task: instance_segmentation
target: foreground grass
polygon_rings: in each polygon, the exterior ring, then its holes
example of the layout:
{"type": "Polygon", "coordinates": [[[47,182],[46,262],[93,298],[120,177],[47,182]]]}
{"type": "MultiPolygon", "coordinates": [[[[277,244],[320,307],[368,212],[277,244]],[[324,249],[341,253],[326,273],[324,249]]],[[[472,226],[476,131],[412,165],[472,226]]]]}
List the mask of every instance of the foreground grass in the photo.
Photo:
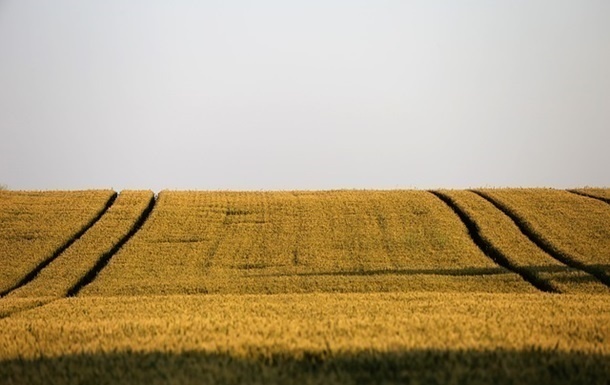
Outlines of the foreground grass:
{"type": "Polygon", "coordinates": [[[465,381],[479,383],[604,383],[610,374],[607,363],[610,356],[610,304],[605,296],[566,295],[398,293],[319,294],[96,297],[63,299],[33,310],[22,311],[0,321],[0,346],[4,347],[0,357],[0,383],[166,383],[236,382],[275,383],[297,379],[301,382],[327,383],[400,382],[452,383],[465,381]]]}
{"type": "Polygon", "coordinates": [[[432,194],[422,191],[322,191],[318,192],[162,192],[149,219],[129,243],[116,254],[94,282],[82,290],[82,295],[221,293],[260,293],[384,291],[449,291],[532,292],[536,290],[517,275],[497,265],[481,251],[471,239],[465,226],[448,206],[432,194]]]}
{"type": "Polygon", "coordinates": [[[223,353],[209,353],[198,351],[191,351],[180,353],[149,353],[127,352],[100,354],[78,354],[53,358],[0,362],[0,373],[7,374],[0,383],[13,384],[47,384],[43,377],[55,383],[76,384],[306,384],[498,384],[566,385],[579,384],[605,385],[610,374],[607,363],[610,356],[601,354],[568,353],[547,349],[508,350],[500,349],[486,351],[472,350],[456,350],[417,349],[405,351],[395,351],[376,353],[367,351],[332,355],[306,355],[299,358],[291,355],[274,355],[264,359],[246,359],[223,353]]]}

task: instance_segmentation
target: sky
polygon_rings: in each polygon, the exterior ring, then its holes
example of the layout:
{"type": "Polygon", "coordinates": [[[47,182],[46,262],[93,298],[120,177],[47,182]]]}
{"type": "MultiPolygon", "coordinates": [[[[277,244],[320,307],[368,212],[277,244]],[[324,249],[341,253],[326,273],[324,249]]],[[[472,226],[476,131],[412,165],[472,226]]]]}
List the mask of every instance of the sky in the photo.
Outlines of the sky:
{"type": "Polygon", "coordinates": [[[0,0],[0,185],[27,190],[104,188],[125,189],[251,190],[512,187],[570,187],[610,185],[610,0],[463,0],[312,0],[308,1],[184,0],[0,0]]]}

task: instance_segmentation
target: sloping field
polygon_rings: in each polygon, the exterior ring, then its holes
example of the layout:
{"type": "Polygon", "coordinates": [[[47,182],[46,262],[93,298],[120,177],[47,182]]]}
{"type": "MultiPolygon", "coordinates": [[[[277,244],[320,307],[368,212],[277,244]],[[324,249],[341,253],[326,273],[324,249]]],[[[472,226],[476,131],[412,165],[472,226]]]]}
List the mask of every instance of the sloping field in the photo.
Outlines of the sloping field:
{"type": "Polygon", "coordinates": [[[610,203],[610,188],[584,188],[582,189],[575,189],[570,191],[586,196],[592,197],[601,200],[605,202],[610,203]]]}
{"type": "Polygon", "coordinates": [[[565,264],[588,272],[607,285],[610,285],[610,205],[597,200],[577,195],[566,191],[549,189],[491,189],[478,191],[481,195],[485,197],[510,216],[518,223],[523,231],[543,249],[565,264]]]}
{"type": "Polygon", "coordinates": [[[116,197],[112,191],[80,192],[0,193],[0,264],[13,267],[0,272],[7,288],[0,301],[0,384],[128,384],[273,383],[528,384],[607,384],[610,377],[610,289],[605,279],[610,263],[610,205],[601,200],[566,191],[543,189],[487,189],[478,191],[165,192],[123,191],[116,197]]]}
{"type": "Polygon", "coordinates": [[[522,270],[535,281],[539,281],[556,291],[568,293],[610,293],[610,288],[590,274],[578,269],[569,267],[541,249],[524,234],[510,218],[499,210],[491,203],[473,192],[460,190],[445,190],[440,192],[448,197],[475,222],[481,233],[497,251],[502,256],[506,258],[515,269],[522,270]]]}
{"type": "Polygon", "coordinates": [[[110,262],[93,283],[82,290],[81,295],[220,293],[261,293],[377,291],[429,290],[437,291],[534,292],[534,288],[517,275],[500,267],[484,254],[469,237],[466,227],[447,205],[430,193],[419,191],[328,191],[322,192],[162,192],[150,219],[134,237],[110,262]]]}
{"type": "Polygon", "coordinates": [[[0,191],[0,294],[4,295],[11,289],[19,285],[24,278],[42,264],[55,258],[76,238],[103,213],[115,196],[114,191],[83,191],[63,192],[59,191],[33,192],[0,191]]]}

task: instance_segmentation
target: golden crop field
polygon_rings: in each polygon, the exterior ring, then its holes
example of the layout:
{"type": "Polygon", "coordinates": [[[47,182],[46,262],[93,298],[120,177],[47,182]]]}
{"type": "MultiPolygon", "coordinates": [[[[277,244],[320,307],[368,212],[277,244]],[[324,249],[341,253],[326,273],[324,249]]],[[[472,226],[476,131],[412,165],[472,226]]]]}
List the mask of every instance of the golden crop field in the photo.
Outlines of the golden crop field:
{"type": "Polygon", "coordinates": [[[604,384],[610,376],[610,303],[605,296],[530,294],[444,293],[311,293],[268,295],[209,295],[90,297],[63,299],[34,311],[23,312],[0,321],[0,346],[4,347],[0,368],[4,383],[47,384],[51,378],[56,383],[136,384],[189,383],[420,383],[443,384],[449,383],[604,384]]]}
{"type": "Polygon", "coordinates": [[[460,190],[446,190],[441,192],[453,200],[455,204],[465,211],[470,218],[478,224],[483,237],[487,238],[491,244],[515,266],[524,270],[536,279],[542,281],[556,291],[571,293],[582,292],[587,293],[610,293],[610,288],[602,283],[593,276],[581,270],[569,267],[559,261],[541,249],[519,230],[518,226],[508,217],[498,210],[489,202],[473,192],[460,190]]]}
{"type": "Polygon", "coordinates": [[[598,199],[599,199],[608,203],[610,203],[610,188],[583,188],[581,189],[575,189],[570,191],[598,199]]]}
{"type": "Polygon", "coordinates": [[[518,220],[527,231],[554,255],[573,265],[594,275],[610,286],[610,205],[603,202],[564,191],[549,189],[515,189],[511,190],[495,189],[479,191],[485,196],[493,200],[518,220]]]}
{"type": "MultiPolygon", "coordinates": [[[[157,196],[145,191],[123,191],[115,197],[112,191],[74,192],[0,192],[0,263],[13,266],[0,305],[0,384],[94,384],[289,383],[342,384],[346,383],[607,384],[610,374],[610,287],[603,274],[608,271],[610,256],[610,206],[601,200],[558,189],[485,189],[476,191],[442,190],[233,192],[227,191],[163,191],[157,196]]],[[[603,195],[604,189],[586,189],[587,193],[603,195]]]]}
{"type": "Polygon", "coordinates": [[[0,293],[4,294],[20,282],[31,271],[46,260],[54,258],[54,254],[74,238],[80,230],[102,213],[106,205],[114,196],[114,191],[30,192],[0,191],[0,293]]]}
{"type": "Polygon", "coordinates": [[[426,191],[330,191],[326,192],[270,192],[250,193],[228,192],[162,192],[151,218],[129,244],[118,253],[95,281],[83,290],[84,295],[222,293],[268,293],[420,290],[510,292],[532,292],[536,290],[517,275],[498,266],[480,250],[470,238],[464,225],[442,201],[426,191]]]}
{"type": "Polygon", "coordinates": [[[114,204],[110,207],[105,215],[69,248],[58,258],[52,262],[44,269],[29,283],[9,293],[7,297],[49,297],[53,298],[66,296],[105,254],[111,252],[112,248],[119,243],[121,239],[127,235],[150,202],[153,197],[153,193],[149,191],[124,191],[119,195],[114,204]]]}

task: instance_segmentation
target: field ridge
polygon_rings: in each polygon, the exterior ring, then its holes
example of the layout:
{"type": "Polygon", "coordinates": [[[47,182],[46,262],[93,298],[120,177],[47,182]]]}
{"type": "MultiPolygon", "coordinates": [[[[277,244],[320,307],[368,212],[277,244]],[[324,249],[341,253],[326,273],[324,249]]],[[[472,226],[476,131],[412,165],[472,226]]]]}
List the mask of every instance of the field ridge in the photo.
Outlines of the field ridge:
{"type": "Polygon", "coordinates": [[[560,293],[560,290],[553,285],[547,280],[539,276],[534,272],[528,269],[519,266],[515,264],[505,255],[488,239],[482,234],[479,226],[474,219],[469,216],[457,203],[453,198],[439,191],[429,191],[450,207],[462,221],[467,228],[469,234],[476,245],[480,248],[482,252],[500,266],[513,272],[519,275],[526,281],[541,291],[551,293],[560,293]]]}
{"type": "Polygon", "coordinates": [[[581,262],[569,254],[561,250],[547,240],[530,226],[526,221],[506,205],[484,192],[472,189],[474,190],[469,190],[485,199],[491,203],[510,218],[517,226],[530,240],[547,253],[560,262],[573,268],[578,269],[590,274],[610,288],[610,277],[602,270],[594,266],[581,262]]]}
{"type": "Polygon", "coordinates": [[[589,198],[597,200],[606,203],[610,205],[610,199],[608,198],[603,197],[591,194],[584,191],[580,191],[572,189],[568,189],[570,190],[566,190],[566,191],[580,196],[589,198]]]}
{"type": "Polygon", "coordinates": [[[141,228],[149,217],[154,208],[156,202],[156,198],[153,194],[146,208],[142,212],[128,233],[122,238],[106,253],[102,254],[94,266],[73,286],[67,291],[67,297],[72,297],[78,294],[80,290],[94,280],[102,269],[107,265],[110,260],[141,228]]]}
{"type": "Polygon", "coordinates": [[[114,203],[118,197],[118,193],[114,192],[107,201],[103,208],[98,212],[96,216],[92,219],[54,252],[51,256],[42,261],[28,273],[16,284],[0,293],[0,297],[4,297],[13,291],[31,282],[42,270],[56,259],[75,242],[80,238],[92,227],[98,222],[114,203]]]}
{"type": "Polygon", "coordinates": [[[0,320],[11,317],[20,313],[41,308],[42,307],[64,298],[62,297],[57,298],[47,297],[40,298],[20,298],[22,301],[22,303],[17,303],[14,299],[10,300],[12,303],[5,305],[0,306],[0,320]]]}

